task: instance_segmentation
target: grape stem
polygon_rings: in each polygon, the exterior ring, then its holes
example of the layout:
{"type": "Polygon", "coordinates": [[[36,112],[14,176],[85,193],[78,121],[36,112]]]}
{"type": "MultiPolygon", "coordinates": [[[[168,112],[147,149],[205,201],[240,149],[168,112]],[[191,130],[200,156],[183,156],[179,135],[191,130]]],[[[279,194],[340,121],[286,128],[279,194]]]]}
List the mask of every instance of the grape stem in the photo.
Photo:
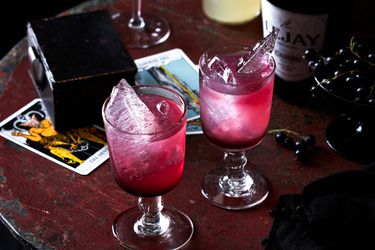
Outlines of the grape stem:
{"type": "MultiPolygon", "coordinates": [[[[339,74],[334,76],[335,77],[330,78],[330,80],[335,80],[340,77],[345,75],[349,75],[351,76],[355,74],[359,73],[359,70],[351,70],[347,72],[343,72],[339,74]]],[[[328,79],[323,79],[321,83],[326,83],[328,79]]]]}
{"type": "MultiPolygon", "coordinates": [[[[371,66],[375,66],[375,63],[372,63],[364,58],[363,58],[358,54],[356,50],[358,46],[358,42],[356,40],[354,36],[352,36],[350,42],[350,46],[349,48],[354,55],[358,58],[362,60],[371,66]]],[[[375,81],[370,88],[370,94],[365,98],[368,99],[372,97],[373,97],[373,93],[375,86],[375,81]]]]}
{"type": "MultiPolygon", "coordinates": [[[[359,50],[359,43],[353,35],[350,40],[350,44],[345,48],[349,49],[352,54],[353,55],[360,60],[368,65],[370,70],[374,70],[375,64],[368,60],[364,57],[360,55],[359,50]]],[[[329,78],[325,78],[321,79],[322,77],[319,78],[316,73],[315,76],[317,82],[316,86],[322,86],[330,81],[335,80],[342,77],[351,76],[355,76],[355,75],[360,73],[360,70],[356,69],[348,71],[342,72],[329,78]]],[[[369,93],[365,98],[364,96],[364,100],[368,100],[371,98],[375,97],[375,81],[372,81],[371,84],[369,93]]],[[[324,62],[325,61],[325,57],[321,55],[319,55],[319,60],[323,61],[324,62]]],[[[313,69],[314,73],[315,73],[315,69],[313,69]]]]}
{"type": "MultiPolygon", "coordinates": [[[[321,86],[321,85],[326,83],[330,80],[336,80],[336,79],[345,75],[347,75],[351,76],[356,74],[359,73],[359,70],[350,70],[352,71],[344,72],[343,72],[329,79],[323,79],[322,81],[318,81],[317,86],[321,86]]],[[[374,96],[373,95],[373,94],[375,86],[375,81],[370,87],[370,94],[364,99],[368,99],[374,96]]]]}
{"type": "Polygon", "coordinates": [[[284,128],[282,129],[275,129],[269,130],[268,129],[267,134],[273,134],[281,132],[286,132],[286,133],[295,135],[299,137],[302,137],[302,135],[294,131],[284,128]]]}
{"type": "Polygon", "coordinates": [[[352,37],[351,37],[349,49],[351,50],[352,54],[353,54],[358,58],[362,60],[371,66],[375,66],[375,64],[373,63],[372,63],[359,55],[357,51],[358,43],[355,38],[354,36],[352,37]]]}

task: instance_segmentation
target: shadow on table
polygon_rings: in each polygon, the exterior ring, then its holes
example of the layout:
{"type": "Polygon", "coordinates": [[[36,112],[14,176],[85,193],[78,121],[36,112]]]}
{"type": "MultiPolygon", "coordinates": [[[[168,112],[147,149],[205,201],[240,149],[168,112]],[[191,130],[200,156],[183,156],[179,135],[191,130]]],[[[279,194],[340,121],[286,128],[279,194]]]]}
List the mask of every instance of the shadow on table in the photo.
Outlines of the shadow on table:
{"type": "Polygon", "coordinates": [[[22,38],[26,36],[26,23],[30,20],[51,17],[85,1],[86,0],[61,0],[39,1],[20,1],[16,0],[14,1],[6,1],[2,6],[0,10],[0,26],[2,37],[0,44],[0,59],[7,54],[10,49],[19,42],[22,38]],[[25,11],[21,11],[21,8],[27,10],[25,15],[25,11]]]}
{"type": "Polygon", "coordinates": [[[24,245],[13,236],[8,229],[4,224],[0,222],[0,249],[13,250],[34,250],[35,248],[31,246],[26,246],[24,245]]]}
{"type": "MultiPolygon", "coordinates": [[[[2,39],[0,45],[0,59],[8,53],[8,51],[24,37],[26,36],[26,22],[33,19],[38,19],[53,16],[61,12],[85,1],[86,0],[52,0],[50,1],[6,1],[0,10],[0,26],[2,33],[2,39]],[[25,16],[25,12],[20,10],[20,8],[27,10],[25,16]]],[[[0,250],[33,250],[34,248],[30,246],[25,246],[15,238],[5,226],[0,221],[0,250]]]]}

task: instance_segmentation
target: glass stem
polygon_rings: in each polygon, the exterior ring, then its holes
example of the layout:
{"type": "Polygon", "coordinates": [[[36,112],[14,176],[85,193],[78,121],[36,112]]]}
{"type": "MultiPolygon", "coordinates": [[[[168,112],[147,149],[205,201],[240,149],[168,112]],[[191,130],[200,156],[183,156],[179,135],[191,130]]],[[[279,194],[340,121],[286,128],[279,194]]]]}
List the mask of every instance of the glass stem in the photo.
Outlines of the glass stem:
{"type": "Polygon", "coordinates": [[[129,28],[136,29],[142,29],[145,25],[144,19],[143,19],[141,15],[141,11],[142,1],[140,0],[133,0],[132,3],[132,16],[128,24],[129,28]]]}
{"type": "Polygon", "coordinates": [[[245,170],[245,166],[247,163],[247,159],[244,151],[240,152],[224,152],[224,160],[226,164],[227,174],[222,176],[219,184],[223,191],[227,196],[235,197],[239,197],[243,194],[247,193],[253,183],[253,181],[249,174],[245,170]]]}
{"type": "Polygon", "coordinates": [[[139,208],[143,214],[141,218],[137,220],[137,221],[134,225],[134,231],[139,234],[146,236],[151,236],[160,235],[166,233],[168,230],[170,222],[169,218],[161,213],[163,207],[162,196],[158,196],[154,197],[148,197],[150,198],[142,197],[138,198],[138,204],[139,208]]]}
{"type": "Polygon", "coordinates": [[[239,179],[243,178],[245,174],[244,169],[245,164],[246,166],[247,160],[247,159],[244,152],[225,152],[224,155],[224,160],[226,163],[227,172],[230,179],[239,179]]]}

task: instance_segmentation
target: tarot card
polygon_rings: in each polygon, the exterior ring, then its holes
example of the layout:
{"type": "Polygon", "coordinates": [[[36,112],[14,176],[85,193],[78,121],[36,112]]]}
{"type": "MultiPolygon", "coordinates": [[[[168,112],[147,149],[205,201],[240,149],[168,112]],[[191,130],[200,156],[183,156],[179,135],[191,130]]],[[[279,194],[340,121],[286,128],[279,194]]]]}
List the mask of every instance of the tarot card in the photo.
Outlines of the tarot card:
{"type": "Polygon", "coordinates": [[[0,135],[17,144],[39,155],[81,175],[87,175],[105,161],[109,158],[107,144],[104,130],[96,126],[73,129],[65,132],[57,132],[53,126],[41,99],[35,99],[12,115],[0,123],[0,135]]]}
{"type": "Polygon", "coordinates": [[[199,118],[199,80],[198,69],[181,49],[174,49],[168,51],[142,58],[135,60],[135,62],[138,68],[138,72],[136,76],[136,84],[156,84],[168,87],[180,93],[184,99],[188,109],[187,116],[188,121],[199,118]]]}
{"type": "Polygon", "coordinates": [[[188,121],[187,122],[187,135],[192,135],[203,134],[202,128],[201,126],[201,122],[200,118],[196,118],[196,119],[188,121]]]}

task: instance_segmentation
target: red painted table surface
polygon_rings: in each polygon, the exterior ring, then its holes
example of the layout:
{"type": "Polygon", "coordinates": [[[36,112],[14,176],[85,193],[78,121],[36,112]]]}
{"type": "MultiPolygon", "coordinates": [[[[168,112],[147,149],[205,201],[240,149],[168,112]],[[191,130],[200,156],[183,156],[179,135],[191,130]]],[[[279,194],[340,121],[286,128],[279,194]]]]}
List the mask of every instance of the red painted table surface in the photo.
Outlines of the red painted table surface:
{"type": "MultiPolygon", "coordinates": [[[[205,173],[215,168],[222,163],[222,152],[211,145],[203,135],[188,136],[187,141],[185,170],[182,180],[177,187],[165,196],[165,205],[177,207],[189,215],[195,226],[194,234],[186,249],[262,249],[261,241],[266,238],[272,225],[272,219],[267,212],[276,205],[280,194],[301,193],[304,186],[314,180],[333,173],[349,169],[359,169],[361,165],[345,160],[331,150],[325,142],[324,132],[328,123],[333,119],[334,115],[291,105],[274,96],[271,118],[269,128],[288,128],[304,134],[315,134],[317,141],[315,149],[311,152],[312,160],[309,166],[305,167],[295,159],[292,152],[277,145],[272,135],[267,135],[259,146],[247,154],[250,161],[256,163],[256,169],[268,179],[271,185],[271,193],[264,203],[255,208],[241,211],[227,211],[213,206],[200,194],[200,182],[205,173]]],[[[81,176],[59,166],[0,137],[0,212],[3,220],[18,238],[27,242],[38,248],[47,249],[120,249],[111,232],[111,223],[118,213],[136,205],[137,199],[121,190],[112,178],[108,160],[88,176],[81,176]]],[[[207,19],[202,12],[201,1],[183,0],[156,0],[143,2],[144,10],[163,16],[169,21],[172,29],[171,37],[164,44],[147,49],[133,49],[129,50],[134,59],[175,48],[181,48],[196,64],[200,55],[208,48],[233,42],[240,43],[249,43],[261,37],[261,17],[243,25],[227,26],[218,24],[207,19]]],[[[27,72],[26,43],[24,38],[0,62],[0,120],[3,120],[37,96],[27,72]]],[[[130,11],[130,1],[108,1],[89,1],[63,14],[102,9],[107,9],[114,12],[130,11]]],[[[114,20],[116,28],[122,37],[127,36],[121,31],[127,21],[120,18],[114,20]]]]}

